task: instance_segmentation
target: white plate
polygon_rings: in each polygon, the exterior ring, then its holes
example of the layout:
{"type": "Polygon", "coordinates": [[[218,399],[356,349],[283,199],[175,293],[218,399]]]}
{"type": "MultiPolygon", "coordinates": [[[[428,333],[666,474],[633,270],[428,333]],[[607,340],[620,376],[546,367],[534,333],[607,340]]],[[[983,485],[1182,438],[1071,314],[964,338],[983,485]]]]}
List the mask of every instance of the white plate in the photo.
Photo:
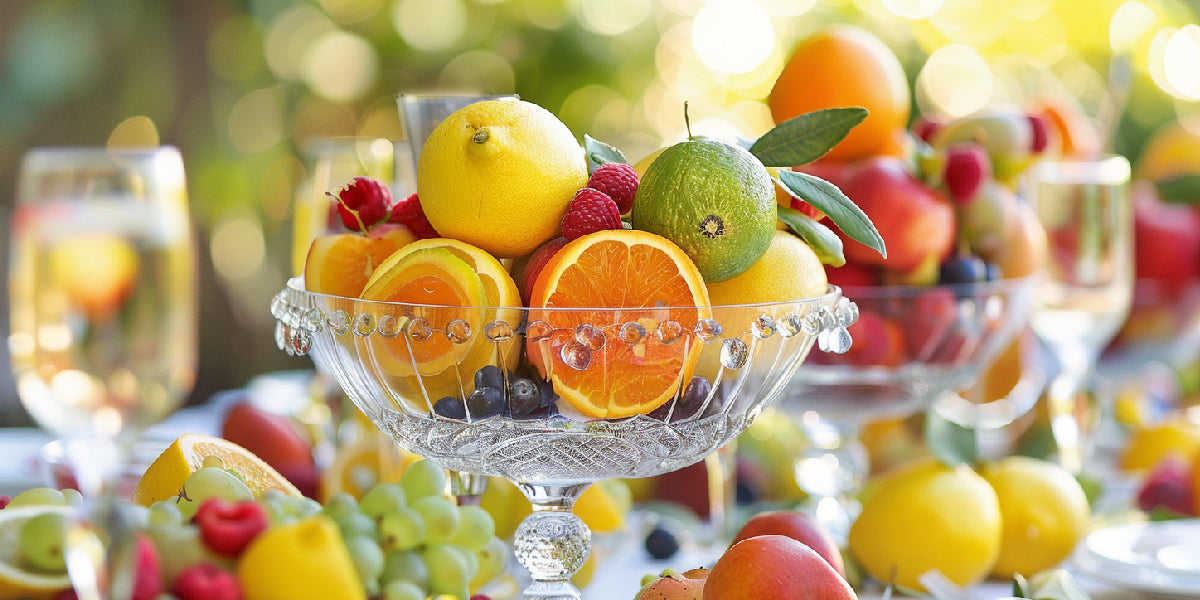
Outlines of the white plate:
{"type": "Polygon", "coordinates": [[[1166,521],[1130,523],[1106,527],[1093,532],[1086,537],[1072,559],[1076,567],[1090,575],[1124,587],[1157,593],[1183,595],[1200,595],[1200,519],[1183,519],[1166,521]]]}

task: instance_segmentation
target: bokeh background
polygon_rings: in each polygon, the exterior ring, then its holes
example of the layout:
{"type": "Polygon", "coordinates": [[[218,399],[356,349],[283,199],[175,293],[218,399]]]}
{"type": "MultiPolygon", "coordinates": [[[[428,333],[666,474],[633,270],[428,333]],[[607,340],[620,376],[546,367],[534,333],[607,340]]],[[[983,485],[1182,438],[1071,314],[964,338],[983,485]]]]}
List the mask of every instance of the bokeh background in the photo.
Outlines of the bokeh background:
{"type": "MultiPolygon", "coordinates": [[[[1075,98],[1106,134],[1108,148],[1135,160],[1149,134],[1162,124],[1200,115],[1200,2],[1190,0],[299,0],[0,0],[0,213],[6,233],[21,156],[33,146],[104,145],[111,137],[149,131],[183,151],[198,239],[202,302],[201,361],[194,403],[266,371],[307,367],[275,349],[269,302],[291,272],[291,216],[310,165],[303,148],[321,138],[352,136],[395,140],[405,136],[395,105],[400,92],[442,90],[517,94],[557,114],[580,137],[586,133],[617,146],[634,160],[684,135],[683,104],[687,100],[694,133],[754,138],[772,125],[764,100],[796,41],[823,24],[848,21],[875,32],[899,54],[914,90],[914,114],[963,115],[990,104],[1017,103],[1048,90],[1075,98]]],[[[6,369],[0,371],[0,425],[27,424],[6,369]]]]}

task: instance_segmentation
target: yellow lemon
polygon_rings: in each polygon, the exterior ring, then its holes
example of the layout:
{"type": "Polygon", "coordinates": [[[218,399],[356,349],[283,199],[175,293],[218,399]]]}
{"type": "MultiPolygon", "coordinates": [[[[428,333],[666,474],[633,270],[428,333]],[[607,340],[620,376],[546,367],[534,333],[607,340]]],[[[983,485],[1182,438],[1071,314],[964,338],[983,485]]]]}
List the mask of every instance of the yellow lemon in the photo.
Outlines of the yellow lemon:
{"type": "Polygon", "coordinates": [[[18,539],[22,525],[29,519],[50,512],[65,513],[68,509],[63,507],[41,506],[29,506],[7,508],[0,511],[0,600],[13,600],[17,599],[40,600],[52,598],[58,593],[70,587],[70,582],[65,572],[55,573],[45,573],[23,569],[18,561],[19,546],[18,539]]]}
{"type": "Polygon", "coordinates": [[[1173,454],[1178,455],[1186,460],[1200,452],[1200,425],[1182,421],[1173,421],[1159,424],[1136,430],[1128,440],[1120,455],[1120,465],[1121,469],[1138,471],[1150,469],[1168,455],[1173,454]]]}
{"type": "Polygon", "coordinates": [[[710,303],[714,306],[778,302],[808,298],[824,295],[828,288],[826,273],[817,255],[809,245],[793,234],[776,230],[764,254],[745,271],[729,279],[707,284],[710,303]]]}
{"type": "Polygon", "coordinates": [[[573,505],[573,512],[583,520],[593,532],[601,533],[614,531],[624,527],[624,519],[631,506],[631,492],[626,484],[619,480],[602,480],[592,485],[583,492],[573,505]]]}
{"type": "Polygon", "coordinates": [[[236,471],[257,498],[268,489],[276,489],[295,496],[302,496],[297,488],[272,467],[241,446],[220,438],[200,434],[188,433],[180,436],[159,455],[146,470],[134,489],[132,502],[146,506],[178,495],[189,475],[203,466],[204,459],[209,456],[216,456],[222,459],[225,468],[236,471]]]}
{"type": "Polygon", "coordinates": [[[238,561],[237,572],[246,600],[366,600],[366,594],[336,524],[328,517],[318,515],[290,524],[267,529],[252,541],[238,561]]]}
{"type": "Polygon", "coordinates": [[[481,507],[492,515],[495,526],[495,535],[503,539],[510,539],[524,518],[532,512],[532,506],[530,502],[516,486],[505,478],[491,477],[487,486],[480,500],[481,507]]]}
{"type": "Polygon", "coordinates": [[[559,234],[560,221],[576,191],[587,185],[588,171],[583,149],[569,129],[548,110],[526,101],[497,100],[474,103],[451,114],[433,130],[423,147],[418,162],[418,191],[423,209],[430,223],[444,237],[458,239],[479,247],[496,257],[509,258],[526,255],[559,234]]]}
{"type": "Polygon", "coordinates": [[[1085,493],[1075,478],[1064,468],[1054,463],[1021,456],[1012,456],[984,466],[981,473],[995,491],[999,502],[1002,523],[1001,554],[992,569],[993,574],[1006,579],[1018,573],[1028,577],[1059,564],[1069,555],[1086,532],[1090,516],[1090,510],[1085,493]]]}
{"type": "Polygon", "coordinates": [[[865,570],[880,580],[916,590],[924,590],[917,577],[935,568],[958,585],[966,586],[978,582],[990,572],[999,555],[1001,540],[1001,515],[996,493],[983,477],[964,465],[950,467],[931,459],[908,464],[878,480],[863,500],[862,512],[852,525],[849,535],[849,550],[865,570]]]}

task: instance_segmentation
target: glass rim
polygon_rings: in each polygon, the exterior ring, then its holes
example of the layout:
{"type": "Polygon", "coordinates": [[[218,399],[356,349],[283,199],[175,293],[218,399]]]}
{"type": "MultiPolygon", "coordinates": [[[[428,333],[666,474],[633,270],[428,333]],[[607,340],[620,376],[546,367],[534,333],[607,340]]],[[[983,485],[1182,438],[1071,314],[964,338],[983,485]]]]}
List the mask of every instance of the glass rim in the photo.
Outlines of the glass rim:
{"type": "Polygon", "coordinates": [[[957,297],[966,297],[1001,293],[1020,288],[1043,277],[1043,272],[1039,271],[1026,276],[1005,278],[990,281],[961,283],[949,283],[929,285],[906,285],[842,286],[841,291],[849,300],[870,299],[907,298],[920,296],[935,290],[945,290],[955,293],[957,297]]]}
{"type": "Polygon", "coordinates": [[[833,302],[847,297],[839,286],[827,283],[827,291],[822,295],[783,301],[729,305],[683,306],[621,307],[538,307],[516,306],[464,306],[419,304],[361,299],[310,291],[303,287],[303,276],[297,276],[288,280],[286,288],[290,292],[303,294],[333,302],[351,302],[356,305],[379,306],[398,308],[449,309],[496,311],[515,311],[526,312],[543,311],[553,313],[604,312],[644,313],[651,311],[712,310],[721,310],[783,307],[804,304],[818,305],[833,302]]]}
{"type": "Polygon", "coordinates": [[[1030,179],[1037,183],[1070,184],[1120,185],[1128,182],[1132,174],[1130,162],[1125,156],[1117,154],[1104,154],[1094,157],[1067,157],[1044,159],[1038,161],[1030,168],[1030,179]]]}

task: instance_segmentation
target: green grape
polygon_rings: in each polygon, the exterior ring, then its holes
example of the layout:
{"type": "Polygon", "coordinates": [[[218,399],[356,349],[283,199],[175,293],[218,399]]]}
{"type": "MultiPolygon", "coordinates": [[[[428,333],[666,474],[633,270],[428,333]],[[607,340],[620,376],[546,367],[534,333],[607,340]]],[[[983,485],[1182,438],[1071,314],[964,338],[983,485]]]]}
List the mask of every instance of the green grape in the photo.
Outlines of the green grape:
{"type": "Polygon", "coordinates": [[[253,500],[253,494],[241,479],[225,469],[214,467],[204,467],[190,474],[185,482],[177,503],[181,513],[185,520],[190,520],[194,515],[200,504],[205,500],[215,497],[234,502],[246,500],[253,500]]]}
{"type": "Polygon", "coordinates": [[[22,524],[18,539],[18,547],[20,554],[30,566],[39,571],[53,573],[64,573],[66,568],[63,554],[66,534],[67,520],[64,515],[56,513],[43,513],[28,519],[22,524]]]}
{"type": "Polygon", "coordinates": [[[458,508],[452,500],[439,496],[425,496],[414,501],[411,506],[412,510],[419,514],[425,524],[425,538],[428,543],[443,543],[448,541],[458,528],[460,523],[460,516],[458,508]]]}
{"type": "Polygon", "coordinates": [[[427,596],[424,590],[408,581],[400,580],[394,580],[387,583],[383,588],[382,600],[426,600],[427,596]]]}
{"type": "MultiPolygon", "coordinates": [[[[260,498],[259,502],[266,510],[271,523],[274,526],[289,524],[321,512],[322,508],[320,504],[310,498],[293,496],[276,489],[267,489],[260,498]]],[[[343,531],[343,536],[347,532],[343,531]]]]}
{"type": "Polygon", "coordinates": [[[162,572],[163,581],[174,581],[179,574],[188,567],[204,562],[210,562],[224,566],[229,562],[225,559],[219,558],[208,550],[200,538],[199,527],[188,523],[166,524],[150,525],[147,531],[158,551],[162,572]]]}
{"type": "Polygon", "coordinates": [[[148,526],[163,525],[177,525],[183,523],[183,516],[174,498],[156,502],[150,506],[150,512],[148,522],[148,526]]]}
{"type": "Polygon", "coordinates": [[[297,521],[297,517],[292,514],[287,506],[278,498],[269,498],[265,496],[259,499],[259,503],[265,510],[271,527],[276,527],[293,523],[297,521]]]}
{"type": "Polygon", "coordinates": [[[60,491],[64,499],[64,505],[72,507],[83,507],[84,500],[81,494],[78,490],[71,488],[65,488],[60,491]]]}
{"type": "Polygon", "coordinates": [[[6,507],[13,508],[25,506],[66,506],[66,500],[61,491],[47,487],[39,487],[25,490],[17,494],[9,503],[6,507]]]}
{"type": "Polygon", "coordinates": [[[399,484],[393,483],[381,483],[376,485],[364,494],[359,504],[362,513],[377,520],[383,516],[405,506],[407,502],[405,492],[399,484]]]}
{"type": "Polygon", "coordinates": [[[322,510],[328,516],[335,519],[341,516],[361,512],[359,506],[358,502],[351,494],[344,492],[337,492],[328,498],[322,510]]]}
{"type": "Polygon", "coordinates": [[[220,456],[214,455],[210,455],[203,458],[201,468],[217,468],[224,469],[225,465],[223,460],[220,456]]]}
{"type": "Polygon", "coordinates": [[[472,577],[468,572],[468,564],[464,558],[465,552],[447,544],[431,544],[422,552],[422,556],[429,568],[430,576],[430,591],[432,595],[443,594],[457,595],[461,598],[469,598],[469,583],[472,577]]]}
{"type": "Polygon", "coordinates": [[[373,539],[361,536],[356,536],[344,540],[347,549],[353,564],[368,596],[376,596],[380,591],[380,576],[384,567],[385,557],[379,546],[373,539]]]}
{"type": "Polygon", "coordinates": [[[426,539],[426,525],[420,514],[411,508],[405,508],[384,516],[379,523],[379,533],[382,547],[385,551],[400,550],[407,550],[417,547],[426,539]]]}
{"type": "Polygon", "coordinates": [[[429,496],[441,496],[445,494],[446,478],[444,470],[434,462],[425,459],[414,462],[407,467],[401,477],[400,483],[410,504],[421,498],[429,496]]]}
{"type": "Polygon", "coordinates": [[[344,516],[333,519],[344,537],[368,537],[375,540],[378,536],[377,525],[374,520],[362,513],[356,513],[344,516]]]}
{"type": "Polygon", "coordinates": [[[503,573],[506,569],[509,549],[506,543],[500,538],[492,536],[482,549],[476,551],[474,555],[478,564],[478,568],[470,583],[471,590],[477,590],[503,573]]]}
{"type": "Polygon", "coordinates": [[[386,584],[393,581],[400,580],[412,583],[427,592],[429,588],[429,569],[421,555],[412,550],[397,550],[388,553],[385,558],[385,565],[379,580],[386,584]]]}
{"type": "Polygon", "coordinates": [[[449,539],[449,543],[464,547],[472,551],[481,550],[495,534],[495,525],[492,516],[485,510],[478,506],[468,506],[458,507],[460,524],[449,539]]]}
{"type": "Polygon", "coordinates": [[[469,582],[476,575],[480,567],[478,560],[474,552],[460,546],[450,544],[448,545],[459,552],[465,562],[467,575],[469,582]]]}

